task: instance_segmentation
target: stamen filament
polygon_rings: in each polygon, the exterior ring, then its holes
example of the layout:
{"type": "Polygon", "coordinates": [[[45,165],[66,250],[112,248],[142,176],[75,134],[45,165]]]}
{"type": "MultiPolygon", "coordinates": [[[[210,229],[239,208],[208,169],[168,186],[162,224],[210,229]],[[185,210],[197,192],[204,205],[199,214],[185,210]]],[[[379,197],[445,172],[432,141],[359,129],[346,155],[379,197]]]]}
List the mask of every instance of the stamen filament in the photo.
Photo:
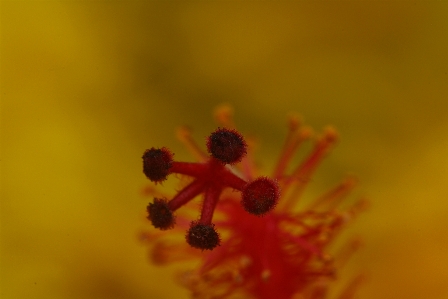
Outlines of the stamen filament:
{"type": "Polygon", "coordinates": [[[335,208],[342,200],[345,196],[351,192],[356,185],[357,181],[354,177],[348,177],[336,186],[331,189],[324,194],[312,203],[308,209],[311,210],[316,210],[320,208],[327,210],[331,210],[335,208]]]}
{"type": "Polygon", "coordinates": [[[218,124],[222,125],[228,128],[235,128],[235,125],[233,119],[233,109],[231,106],[227,105],[224,104],[216,108],[214,114],[215,120],[216,120],[218,124]]]}
{"type": "Polygon", "coordinates": [[[294,189],[284,201],[283,204],[284,209],[290,209],[293,204],[297,202],[297,198],[300,198],[313,173],[317,167],[326,155],[330,149],[332,145],[336,142],[337,138],[337,132],[332,128],[327,128],[325,131],[323,136],[317,140],[314,149],[310,155],[305,159],[303,163],[298,166],[291,176],[285,179],[284,189],[287,189],[292,183],[296,183],[294,189]]]}
{"type": "Polygon", "coordinates": [[[287,138],[283,151],[281,155],[273,176],[276,178],[280,178],[284,176],[285,171],[288,164],[303,142],[309,139],[313,135],[312,131],[309,127],[305,127],[298,132],[291,132],[287,138]]]}
{"type": "Polygon", "coordinates": [[[336,142],[337,138],[337,134],[335,130],[331,128],[327,128],[323,136],[319,139],[317,141],[314,149],[310,156],[297,168],[289,178],[287,182],[288,184],[294,180],[303,180],[307,181],[310,177],[314,171],[328,152],[331,146],[336,142]]]}
{"type": "Polygon", "coordinates": [[[184,126],[183,126],[179,128],[178,128],[176,132],[177,138],[185,145],[187,149],[198,161],[203,162],[207,161],[208,157],[208,155],[202,150],[200,148],[191,136],[191,131],[188,127],[184,126]]]}

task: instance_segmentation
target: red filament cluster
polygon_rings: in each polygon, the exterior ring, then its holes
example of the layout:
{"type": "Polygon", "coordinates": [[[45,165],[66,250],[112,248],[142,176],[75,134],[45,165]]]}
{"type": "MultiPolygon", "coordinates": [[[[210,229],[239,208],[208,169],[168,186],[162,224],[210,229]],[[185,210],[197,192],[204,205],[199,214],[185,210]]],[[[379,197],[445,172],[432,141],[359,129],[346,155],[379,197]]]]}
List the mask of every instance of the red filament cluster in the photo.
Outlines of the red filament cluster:
{"type": "MultiPolygon", "coordinates": [[[[178,137],[199,163],[166,162],[161,154],[158,162],[150,155],[150,164],[161,170],[168,168],[159,165],[170,165],[168,173],[178,173],[193,177],[193,181],[170,200],[164,199],[169,197],[152,186],[147,188],[147,193],[157,198],[148,207],[149,218],[158,229],[174,228],[169,234],[151,231],[142,234],[140,239],[152,246],[151,257],[154,264],[163,265],[186,261],[200,262],[197,268],[183,272],[178,278],[179,282],[190,290],[193,297],[200,299],[212,298],[305,299],[353,299],[356,291],[365,278],[362,274],[356,276],[344,286],[339,285],[341,291],[338,296],[331,290],[344,266],[361,245],[359,238],[340,243],[337,239],[348,225],[366,208],[368,203],[363,197],[351,203],[345,201],[347,196],[355,187],[357,179],[348,177],[310,201],[306,199],[298,208],[297,203],[307,196],[304,192],[318,167],[334,146],[338,139],[338,134],[332,127],[326,128],[320,135],[315,135],[310,127],[302,125],[299,117],[293,115],[289,120],[289,131],[271,175],[272,179],[260,175],[261,171],[253,159],[254,142],[248,139],[246,151],[246,142],[235,129],[231,107],[224,106],[217,109],[215,117],[219,125],[228,129],[218,129],[207,138],[208,153],[201,150],[192,138],[187,127],[178,131],[178,137]],[[200,219],[191,222],[189,214],[179,213],[175,228],[173,212],[200,193],[205,194],[200,219]],[[298,164],[292,163],[302,144],[313,139],[313,147],[298,164]],[[176,236],[186,236],[187,243],[177,240],[176,236]],[[214,251],[208,252],[197,252],[196,248],[214,251]],[[212,217],[215,210],[216,217],[212,224],[212,217]],[[283,192],[280,201],[279,186],[283,192]],[[221,236],[215,228],[222,230],[221,236]],[[232,192],[232,188],[241,192],[232,192]]],[[[187,211],[195,205],[187,205],[182,211],[187,211]]],[[[149,173],[154,174],[160,170],[149,169],[149,173]]]]}
{"type": "Polygon", "coordinates": [[[220,244],[220,238],[212,222],[213,215],[223,189],[230,188],[242,192],[242,203],[246,211],[255,215],[262,215],[273,209],[279,199],[279,188],[275,180],[265,177],[261,177],[250,182],[249,183],[234,173],[231,168],[226,167],[226,164],[233,164],[241,161],[246,154],[247,145],[241,134],[234,129],[219,128],[208,137],[207,144],[208,152],[212,155],[202,163],[177,162],[173,160],[173,154],[167,149],[163,147],[159,149],[151,148],[143,153],[143,173],[153,182],[158,183],[166,179],[169,174],[175,173],[189,176],[195,178],[192,182],[181,190],[170,200],[163,198],[154,198],[154,202],[147,206],[148,216],[154,227],[164,230],[172,228],[175,223],[174,212],[200,194],[204,193],[204,198],[200,219],[192,222],[186,236],[187,243],[192,247],[204,250],[211,250],[220,244]]]}

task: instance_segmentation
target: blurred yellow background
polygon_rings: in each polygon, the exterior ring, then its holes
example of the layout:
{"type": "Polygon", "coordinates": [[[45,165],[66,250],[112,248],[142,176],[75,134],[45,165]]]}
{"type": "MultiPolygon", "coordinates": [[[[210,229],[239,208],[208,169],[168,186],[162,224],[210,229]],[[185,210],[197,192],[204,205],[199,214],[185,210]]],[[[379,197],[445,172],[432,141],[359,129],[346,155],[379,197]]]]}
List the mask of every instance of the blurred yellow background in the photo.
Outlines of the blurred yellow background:
{"type": "Polygon", "coordinates": [[[278,3],[260,2],[104,2],[2,1],[1,6],[1,299],[28,298],[188,298],[188,293],[172,281],[173,268],[156,268],[147,261],[145,248],[137,243],[137,232],[147,225],[143,222],[147,200],[139,192],[147,182],[141,170],[141,155],[147,147],[164,146],[172,148],[179,160],[191,159],[173,135],[177,125],[189,124],[199,142],[214,128],[211,112],[216,105],[225,102],[234,106],[240,130],[258,136],[261,145],[256,158],[269,170],[286,134],[285,119],[288,112],[297,111],[317,130],[330,123],[340,130],[341,142],[317,173],[308,195],[318,194],[349,172],[356,174],[362,182],[356,193],[371,198],[372,208],[359,219],[352,232],[363,236],[365,244],[352,263],[353,272],[364,271],[370,279],[358,294],[365,299],[427,298],[448,299],[448,137],[448,5],[443,1],[278,3]]]}

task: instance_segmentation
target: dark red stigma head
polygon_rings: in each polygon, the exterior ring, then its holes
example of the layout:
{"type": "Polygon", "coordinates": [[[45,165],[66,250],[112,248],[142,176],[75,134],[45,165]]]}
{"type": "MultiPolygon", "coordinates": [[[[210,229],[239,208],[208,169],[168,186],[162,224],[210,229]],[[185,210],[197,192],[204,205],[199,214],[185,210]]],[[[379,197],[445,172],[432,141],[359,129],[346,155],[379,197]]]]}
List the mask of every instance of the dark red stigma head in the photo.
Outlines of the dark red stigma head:
{"type": "Polygon", "coordinates": [[[223,128],[219,128],[209,136],[207,142],[207,148],[209,153],[215,158],[226,164],[234,164],[241,161],[242,158],[246,155],[247,151],[247,145],[242,135],[238,131],[230,129],[223,128]]]}
{"type": "Polygon", "coordinates": [[[170,229],[174,227],[175,222],[175,218],[172,211],[169,207],[167,200],[165,199],[154,198],[154,202],[149,204],[147,207],[148,214],[148,218],[152,223],[154,227],[163,230],[170,229]]]}
{"type": "Polygon", "coordinates": [[[166,180],[173,162],[173,154],[168,149],[164,147],[157,149],[153,147],[153,148],[146,150],[142,156],[143,160],[143,171],[147,178],[153,182],[157,183],[166,180]]]}
{"type": "Polygon", "coordinates": [[[220,238],[214,227],[214,224],[202,224],[197,221],[193,221],[191,224],[186,236],[187,243],[192,247],[204,250],[211,250],[220,245],[220,238]]]}
{"type": "Polygon", "coordinates": [[[256,215],[263,215],[273,209],[277,203],[280,195],[279,188],[277,182],[267,177],[260,177],[249,183],[244,187],[242,194],[242,198],[241,202],[245,210],[250,213],[256,215]]]}

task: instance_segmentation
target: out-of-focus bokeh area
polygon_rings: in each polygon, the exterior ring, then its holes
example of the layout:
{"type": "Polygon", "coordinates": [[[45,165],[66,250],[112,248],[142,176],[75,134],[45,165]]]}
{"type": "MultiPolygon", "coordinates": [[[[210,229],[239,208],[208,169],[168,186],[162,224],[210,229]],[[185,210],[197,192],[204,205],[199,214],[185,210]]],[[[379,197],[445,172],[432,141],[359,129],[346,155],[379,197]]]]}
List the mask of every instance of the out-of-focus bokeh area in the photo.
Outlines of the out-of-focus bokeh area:
{"type": "MultiPolygon", "coordinates": [[[[173,267],[158,268],[147,262],[146,249],[137,242],[137,233],[148,224],[143,220],[148,199],[142,197],[140,191],[147,181],[142,173],[141,156],[145,148],[165,146],[172,148],[179,160],[192,160],[176,139],[174,132],[178,125],[189,124],[200,144],[215,127],[212,116],[213,108],[223,102],[234,105],[236,121],[242,131],[256,136],[261,141],[256,160],[267,169],[272,166],[286,134],[285,126],[286,114],[299,111],[307,123],[319,130],[329,123],[339,129],[341,140],[334,152],[319,170],[306,195],[311,196],[322,192],[348,173],[356,174],[361,183],[354,196],[367,196],[372,204],[370,210],[359,218],[351,233],[363,236],[365,245],[352,261],[348,275],[363,271],[369,279],[359,292],[359,299],[448,298],[448,157],[448,5],[443,1],[278,3],[262,2],[109,2],[91,1],[61,2],[2,1],[1,6],[1,267],[1,298],[109,298],[188,298],[188,293],[172,281],[173,267]]],[[[164,186],[174,186],[174,178],[164,186]]]]}

